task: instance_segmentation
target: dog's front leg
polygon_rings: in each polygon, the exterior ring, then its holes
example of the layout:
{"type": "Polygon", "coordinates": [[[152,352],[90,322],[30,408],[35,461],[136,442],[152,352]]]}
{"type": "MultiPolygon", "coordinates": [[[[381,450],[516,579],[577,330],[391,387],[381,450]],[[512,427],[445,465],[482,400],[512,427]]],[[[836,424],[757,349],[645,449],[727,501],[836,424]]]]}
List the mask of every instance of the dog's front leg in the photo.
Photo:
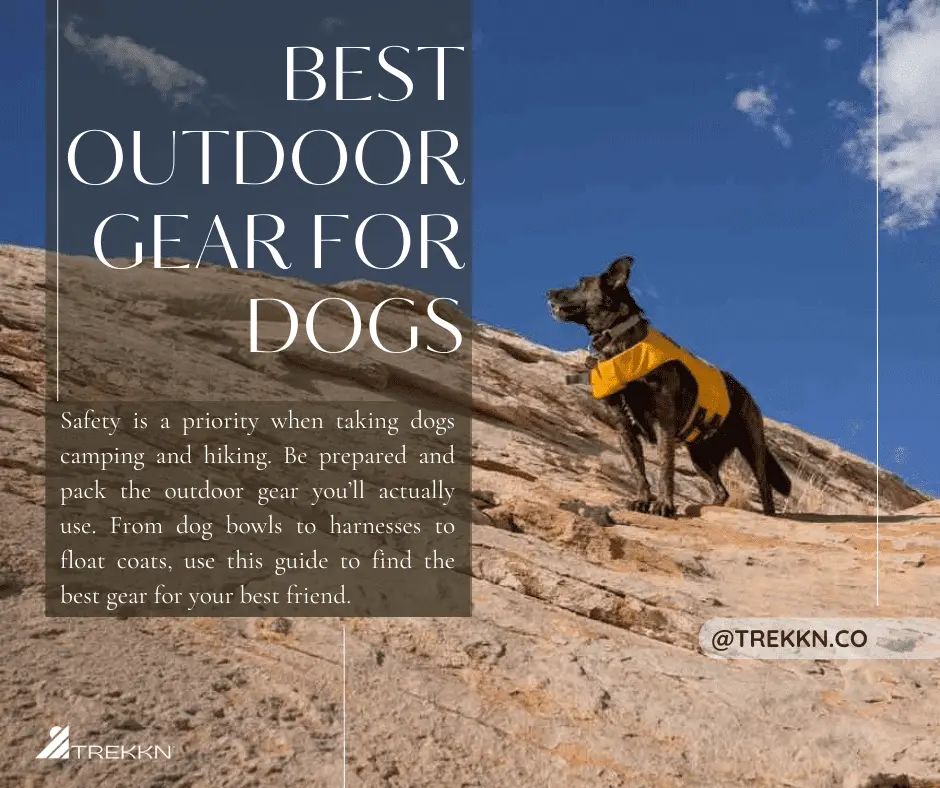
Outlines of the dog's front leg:
{"type": "Polygon", "coordinates": [[[631,424],[624,424],[619,431],[619,437],[622,452],[638,478],[638,497],[630,502],[630,510],[645,512],[649,511],[653,501],[651,488],[646,473],[644,456],[642,446],[631,424]]]}
{"type": "Polygon", "coordinates": [[[657,439],[661,452],[660,475],[660,489],[658,499],[653,501],[650,507],[650,513],[666,517],[676,517],[676,509],[674,501],[676,437],[676,420],[674,403],[670,402],[658,413],[657,426],[657,439]]]}
{"type": "Polygon", "coordinates": [[[618,418],[617,431],[621,450],[630,470],[636,475],[638,484],[638,496],[628,504],[631,510],[645,512],[649,511],[652,500],[651,488],[647,477],[643,449],[632,420],[624,409],[626,405],[613,406],[618,418]]]}

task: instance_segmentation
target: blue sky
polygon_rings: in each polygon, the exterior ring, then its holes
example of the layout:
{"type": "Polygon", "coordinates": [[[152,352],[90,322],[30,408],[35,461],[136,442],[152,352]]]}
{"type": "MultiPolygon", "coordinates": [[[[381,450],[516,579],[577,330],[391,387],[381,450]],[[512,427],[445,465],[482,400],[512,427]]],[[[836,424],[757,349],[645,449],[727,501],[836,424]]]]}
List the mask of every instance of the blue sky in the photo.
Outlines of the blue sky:
{"type": "MultiPolygon", "coordinates": [[[[869,458],[875,458],[875,188],[844,143],[856,139],[863,154],[873,95],[859,75],[873,51],[874,4],[861,0],[674,2],[574,3],[482,0],[474,5],[474,316],[565,350],[585,344],[579,329],[553,323],[542,298],[546,289],[563,285],[625,253],[636,256],[634,288],[655,324],[694,351],[734,373],[753,393],[767,416],[795,424],[869,458]]],[[[888,139],[882,213],[900,228],[881,232],[881,380],[880,451],[882,464],[922,488],[940,495],[940,279],[936,165],[928,154],[940,139],[940,104],[934,79],[921,79],[938,26],[935,0],[911,0],[884,30],[882,117],[888,139]]],[[[42,4],[22,0],[0,0],[0,118],[0,240],[36,246],[43,244],[42,4]]]]}

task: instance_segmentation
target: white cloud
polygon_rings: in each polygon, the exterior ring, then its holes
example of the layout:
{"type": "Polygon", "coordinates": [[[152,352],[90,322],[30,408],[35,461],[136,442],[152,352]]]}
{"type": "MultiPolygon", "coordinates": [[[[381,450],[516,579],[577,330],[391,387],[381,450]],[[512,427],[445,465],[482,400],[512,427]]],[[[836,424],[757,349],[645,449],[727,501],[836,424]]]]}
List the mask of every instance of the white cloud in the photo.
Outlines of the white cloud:
{"type": "Polygon", "coordinates": [[[844,100],[831,100],[828,104],[834,115],[838,118],[852,121],[856,123],[861,123],[864,118],[864,111],[859,105],[853,102],[844,100]]]}
{"type": "Polygon", "coordinates": [[[840,47],[842,43],[840,39],[832,37],[824,38],[823,44],[824,48],[828,51],[835,51],[840,47]]]}
{"type": "Polygon", "coordinates": [[[772,130],[778,140],[784,147],[789,148],[792,144],[792,137],[789,132],[786,131],[779,122],[775,122],[772,127],[772,130]]]}
{"type": "Polygon", "coordinates": [[[186,104],[197,104],[199,95],[204,92],[207,82],[205,78],[167,57],[124,36],[101,35],[96,37],[83,35],[76,29],[75,18],[68,22],[64,31],[64,38],[78,51],[117,71],[125,82],[130,85],[147,84],[157,92],[163,100],[175,106],[186,104]]]}
{"type": "Polygon", "coordinates": [[[775,113],[775,103],[768,93],[766,88],[762,86],[756,89],[745,89],[736,94],[734,101],[735,108],[743,112],[753,119],[764,122],[775,113]]]}
{"type": "MultiPolygon", "coordinates": [[[[887,196],[883,222],[890,229],[925,227],[936,218],[940,204],[940,81],[936,78],[940,70],[940,0],[911,0],[906,6],[895,2],[880,26],[881,52],[879,76],[880,187],[887,196]]],[[[874,180],[876,172],[874,117],[869,116],[857,119],[855,131],[845,146],[857,167],[874,180]]],[[[875,95],[875,63],[870,60],[861,70],[860,79],[875,95]]]]}
{"type": "Polygon", "coordinates": [[[756,88],[750,88],[739,91],[734,98],[734,105],[736,109],[747,115],[754,125],[760,128],[769,128],[784,147],[789,147],[792,143],[792,137],[784,128],[781,123],[776,104],[776,97],[770,93],[766,86],[761,85],[756,88]]]}
{"type": "Polygon", "coordinates": [[[820,6],[818,0],[793,0],[794,7],[801,13],[812,13],[820,10],[820,6]]]}

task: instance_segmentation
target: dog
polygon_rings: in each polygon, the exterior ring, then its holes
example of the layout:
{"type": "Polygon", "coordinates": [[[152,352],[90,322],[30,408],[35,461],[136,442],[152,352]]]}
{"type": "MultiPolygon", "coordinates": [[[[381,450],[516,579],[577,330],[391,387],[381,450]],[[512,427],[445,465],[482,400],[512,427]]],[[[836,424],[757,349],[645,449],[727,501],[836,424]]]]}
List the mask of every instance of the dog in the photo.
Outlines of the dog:
{"type": "Polygon", "coordinates": [[[627,288],[635,258],[625,255],[613,261],[601,275],[582,277],[576,287],[548,290],[546,297],[555,319],[584,326],[591,336],[591,354],[584,382],[591,382],[595,396],[607,406],[617,426],[622,452],[639,479],[638,497],[628,504],[632,510],[668,517],[677,516],[674,499],[676,446],[681,441],[686,445],[694,467],[711,485],[713,505],[724,505],[730,496],[719,475],[723,464],[736,448],[741,452],[756,478],[764,514],[774,516],[773,489],[787,497],[791,490],[791,481],[767,445],[761,412],[748,390],[731,375],[702,361],[653,328],[627,288]],[[648,480],[640,437],[660,448],[661,472],[659,495],[654,497],[648,480]]]}

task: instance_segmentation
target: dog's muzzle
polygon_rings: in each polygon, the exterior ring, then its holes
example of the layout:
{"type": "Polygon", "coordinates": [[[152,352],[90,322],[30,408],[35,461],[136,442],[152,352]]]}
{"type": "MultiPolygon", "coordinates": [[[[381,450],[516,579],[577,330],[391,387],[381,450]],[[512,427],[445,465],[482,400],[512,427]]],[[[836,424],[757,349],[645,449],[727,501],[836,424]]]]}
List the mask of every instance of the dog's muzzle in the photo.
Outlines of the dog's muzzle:
{"type": "Polygon", "coordinates": [[[553,301],[550,300],[548,303],[552,314],[555,319],[562,322],[566,322],[571,315],[577,311],[577,306],[573,310],[570,305],[553,301]]]}
{"type": "Polygon", "coordinates": [[[555,319],[563,319],[565,311],[568,307],[563,290],[548,290],[545,295],[546,301],[555,319]]]}

